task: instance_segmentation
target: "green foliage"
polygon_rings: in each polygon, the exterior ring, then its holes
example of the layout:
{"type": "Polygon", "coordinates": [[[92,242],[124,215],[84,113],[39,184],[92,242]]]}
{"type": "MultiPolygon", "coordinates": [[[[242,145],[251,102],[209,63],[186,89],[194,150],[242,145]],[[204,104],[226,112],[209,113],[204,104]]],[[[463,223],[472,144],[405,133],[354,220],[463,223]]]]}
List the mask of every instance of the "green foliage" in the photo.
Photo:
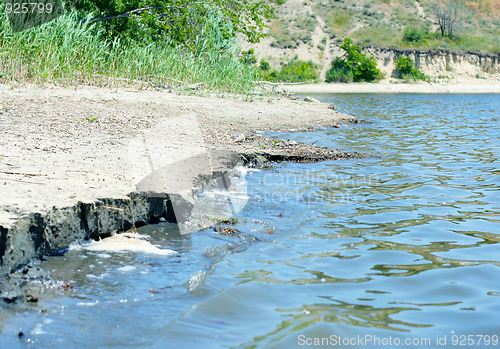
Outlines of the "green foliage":
{"type": "Polygon", "coordinates": [[[243,92],[249,91],[252,87],[251,81],[256,78],[256,69],[243,64],[234,58],[235,53],[231,41],[224,40],[217,34],[224,23],[216,18],[208,19],[214,24],[206,36],[195,38],[200,48],[207,48],[196,52],[181,47],[170,40],[155,43],[133,44],[119,38],[111,39],[106,36],[105,29],[97,23],[82,21],[75,12],[70,12],[47,24],[21,32],[13,33],[8,23],[7,16],[0,3],[0,53],[0,70],[10,82],[54,83],[66,85],[89,84],[104,86],[140,83],[143,86],[182,86],[202,82],[207,90],[243,92]]]}
{"type": "Polygon", "coordinates": [[[415,67],[410,57],[403,57],[401,56],[396,60],[395,65],[396,69],[398,73],[402,75],[406,74],[410,74],[413,73],[416,68],[415,67]]]}
{"type": "Polygon", "coordinates": [[[410,79],[417,80],[427,80],[428,78],[418,67],[414,66],[414,64],[410,57],[403,57],[401,56],[396,60],[395,65],[396,70],[398,73],[398,77],[406,80],[410,79]]]}
{"type": "Polygon", "coordinates": [[[301,60],[297,60],[297,56],[290,61],[282,66],[279,72],[274,69],[270,69],[269,63],[265,61],[261,61],[260,67],[260,75],[263,80],[279,82],[303,82],[316,80],[319,76],[319,66],[311,61],[306,62],[301,60]]]}
{"type": "Polygon", "coordinates": [[[251,65],[256,63],[257,61],[257,60],[254,54],[254,50],[253,48],[246,51],[242,51],[242,53],[243,57],[239,59],[240,62],[247,65],[251,65]]]}
{"type": "Polygon", "coordinates": [[[347,83],[353,81],[353,72],[351,68],[346,65],[346,64],[339,60],[334,60],[332,63],[332,68],[327,71],[326,78],[326,82],[342,82],[347,83]]]}
{"type": "Polygon", "coordinates": [[[381,77],[381,73],[373,56],[368,56],[364,53],[359,45],[352,44],[352,40],[349,38],[345,38],[343,44],[339,47],[345,51],[343,56],[333,61],[331,69],[327,73],[327,82],[339,81],[343,81],[350,78],[352,75],[352,81],[357,82],[367,81],[369,82],[381,77]]]}
{"type": "Polygon", "coordinates": [[[405,29],[403,36],[403,41],[409,43],[419,43],[425,41],[428,36],[428,31],[420,29],[416,27],[412,26],[407,26],[405,29]]]}
{"type": "Polygon", "coordinates": [[[262,30],[265,26],[265,21],[273,16],[273,6],[258,0],[236,1],[216,0],[197,2],[185,0],[115,0],[111,1],[97,0],[79,0],[74,6],[83,14],[92,13],[97,16],[105,28],[107,35],[111,37],[135,41],[139,40],[148,42],[164,40],[168,37],[176,42],[191,46],[193,40],[200,36],[210,28],[210,23],[206,20],[213,16],[222,18],[226,26],[222,28],[221,34],[225,40],[239,33],[244,34],[250,42],[256,42],[265,35],[262,30]]]}
{"type": "Polygon", "coordinates": [[[266,60],[261,60],[261,62],[259,66],[259,68],[261,71],[266,72],[270,70],[270,66],[269,62],[265,61],[266,60]]]}
{"type": "Polygon", "coordinates": [[[317,79],[319,75],[318,72],[318,66],[311,61],[306,62],[295,58],[289,62],[282,67],[280,72],[278,76],[278,81],[291,82],[296,82],[311,81],[317,79]]]}

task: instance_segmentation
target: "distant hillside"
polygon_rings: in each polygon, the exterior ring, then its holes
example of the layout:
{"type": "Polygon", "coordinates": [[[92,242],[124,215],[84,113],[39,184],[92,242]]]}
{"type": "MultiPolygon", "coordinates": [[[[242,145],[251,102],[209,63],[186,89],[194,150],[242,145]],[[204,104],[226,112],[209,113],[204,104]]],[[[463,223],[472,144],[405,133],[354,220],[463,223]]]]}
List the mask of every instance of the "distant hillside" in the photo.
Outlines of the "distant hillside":
{"type": "Polygon", "coordinates": [[[500,0],[487,0],[463,1],[458,10],[458,17],[454,27],[452,38],[441,37],[437,20],[435,6],[441,1],[413,0],[273,0],[276,5],[276,18],[269,23],[268,33],[271,35],[258,44],[243,43],[243,49],[254,48],[257,58],[269,60],[274,67],[296,55],[303,60],[311,60],[324,66],[334,57],[339,54],[338,48],[344,37],[348,36],[361,45],[385,48],[408,49],[443,49],[461,52],[471,51],[475,52],[500,53],[500,0]]]}

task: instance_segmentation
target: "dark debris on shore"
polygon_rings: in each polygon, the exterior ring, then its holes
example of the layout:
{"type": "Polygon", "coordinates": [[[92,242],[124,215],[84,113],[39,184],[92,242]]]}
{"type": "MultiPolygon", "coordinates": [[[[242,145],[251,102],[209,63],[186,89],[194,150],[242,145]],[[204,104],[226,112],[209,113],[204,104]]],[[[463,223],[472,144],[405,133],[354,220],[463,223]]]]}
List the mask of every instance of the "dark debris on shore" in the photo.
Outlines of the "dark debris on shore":
{"type": "Polygon", "coordinates": [[[318,146],[313,144],[303,143],[291,140],[285,140],[276,138],[272,138],[254,134],[254,135],[247,137],[240,143],[245,150],[240,152],[242,159],[245,164],[253,164],[257,166],[264,166],[269,162],[282,162],[287,161],[301,163],[310,163],[333,160],[352,159],[360,159],[365,158],[369,155],[356,152],[348,152],[338,149],[333,149],[328,147],[318,146]]]}

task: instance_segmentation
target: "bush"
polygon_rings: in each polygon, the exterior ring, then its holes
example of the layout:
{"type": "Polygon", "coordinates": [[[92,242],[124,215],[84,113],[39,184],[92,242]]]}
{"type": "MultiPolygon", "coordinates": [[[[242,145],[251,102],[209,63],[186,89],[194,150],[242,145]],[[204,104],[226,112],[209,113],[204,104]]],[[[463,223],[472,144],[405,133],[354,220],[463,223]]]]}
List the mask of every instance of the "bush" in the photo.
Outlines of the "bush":
{"type": "Polygon", "coordinates": [[[338,60],[332,61],[332,68],[327,71],[326,78],[326,82],[342,82],[347,83],[353,81],[353,74],[352,69],[342,62],[338,60]]]}
{"type": "Polygon", "coordinates": [[[270,70],[270,64],[266,61],[262,61],[259,67],[260,75],[263,80],[271,81],[290,82],[301,82],[310,81],[318,79],[319,75],[318,71],[319,67],[311,61],[306,62],[301,60],[297,60],[297,56],[286,64],[282,66],[279,72],[274,69],[270,70]]]}
{"type": "Polygon", "coordinates": [[[300,82],[314,80],[319,77],[318,70],[318,66],[311,61],[306,62],[301,60],[298,60],[296,57],[288,63],[284,65],[278,75],[277,80],[287,82],[300,82]]]}
{"type": "Polygon", "coordinates": [[[351,38],[345,38],[344,43],[339,47],[345,51],[343,56],[334,60],[331,68],[327,73],[326,82],[331,82],[335,81],[342,82],[347,82],[351,81],[358,82],[367,81],[369,82],[381,77],[382,75],[373,56],[368,56],[362,52],[360,45],[353,45],[351,38]]]}
{"type": "Polygon", "coordinates": [[[254,49],[250,49],[247,51],[242,51],[242,53],[240,53],[244,56],[240,58],[239,61],[244,64],[249,65],[255,64],[257,61],[256,57],[254,55],[254,49]]]}
{"type": "Polygon", "coordinates": [[[417,43],[424,42],[428,35],[429,34],[425,31],[412,26],[408,26],[407,28],[406,26],[403,36],[403,41],[409,43],[417,43]]]}
{"type": "Polygon", "coordinates": [[[406,80],[410,79],[417,80],[427,80],[428,78],[418,67],[414,66],[414,64],[410,57],[404,57],[400,56],[395,63],[396,70],[398,73],[398,77],[406,80]]]}
{"type": "Polygon", "coordinates": [[[412,74],[415,70],[416,68],[413,63],[410,57],[404,57],[401,56],[396,60],[396,64],[395,64],[397,72],[401,75],[408,74],[412,74]]]}
{"type": "Polygon", "coordinates": [[[266,72],[270,70],[270,66],[269,62],[265,61],[266,60],[261,60],[261,62],[259,68],[262,71],[266,72]]]}

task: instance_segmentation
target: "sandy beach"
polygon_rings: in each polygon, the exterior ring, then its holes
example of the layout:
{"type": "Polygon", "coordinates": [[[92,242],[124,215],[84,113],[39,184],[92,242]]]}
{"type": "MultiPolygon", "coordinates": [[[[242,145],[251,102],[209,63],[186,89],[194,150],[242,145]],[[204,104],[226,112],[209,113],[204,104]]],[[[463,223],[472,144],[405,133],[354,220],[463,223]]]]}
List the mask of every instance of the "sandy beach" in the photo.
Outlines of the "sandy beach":
{"type": "Polygon", "coordinates": [[[321,160],[357,156],[329,149],[267,138],[259,131],[272,130],[294,130],[353,122],[357,119],[331,109],[328,104],[300,102],[280,97],[190,96],[161,91],[128,89],[113,90],[102,88],[84,87],[76,89],[23,87],[14,89],[4,85],[0,87],[0,184],[2,188],[0,199],[0,243],[1,271],[7,272],[37,256],[66,248],[72,242],[122,230],[138,222],[153,222],[161,218],[171,220],[173,202],[189,207],[195,188],[219,172],[229,171],[234,164],[243,160],[260,159],[321,160]]]}
{"type": "MultiPolygon", "coordinates": [[[[342,114],[328,108],[328,104],[309,103],[274,97],[257,97],[250,102],[233,97],[206,97],[179,95],[162,91],[142,91],[130,89],[112,90],[86,87],[75,90],[62,88],[44,89],[23,88],[11,90],[3,85],[0,89],[0,118],[1,122],[0,169],[6,187],[0,200],[0,206],[12,212],[14,207],[32,210],[66,206],[82,199],[91,200],[98,197],[118,196],[134,191],[126,177],[136,164],[130,163],[130,147],[137,135],[144,130],[153,130],[149,136],[162,138],[163,150],[174,160],[198,154],[208,149],[226,149],[247,154],[259,150],[251,140],[257,131],[302,129],[351,121],[354,117],[342,114]],[[173,130],[154,130],[162,122],[166,122],[165,127],[178,127],[173,130]],[[80,186],[93,190],[77,191],[80,186]],[[169,124],[168,120],[176,120],[175,124],[169,124]],[[29,186],[25,183],[43,183],[29,186]],[[85,173],[84,177],[74,173],[85,173]]],[[[2,219],[0,224],[7,223],[2,219]]]]}

